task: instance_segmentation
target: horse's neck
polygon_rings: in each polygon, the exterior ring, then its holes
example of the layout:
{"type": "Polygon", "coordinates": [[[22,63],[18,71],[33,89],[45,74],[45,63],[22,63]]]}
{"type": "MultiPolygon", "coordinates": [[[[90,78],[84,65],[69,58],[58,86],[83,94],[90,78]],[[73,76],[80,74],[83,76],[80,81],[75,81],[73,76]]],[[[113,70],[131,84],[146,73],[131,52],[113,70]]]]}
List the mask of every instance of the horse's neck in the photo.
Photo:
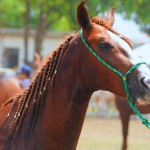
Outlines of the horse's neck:
{"type": "MultiPolygon", "coordinates": [[[[87,108],[89,101],[89,99],[92,93],[90,92],[77,80],[76,73],[74,72],[76,68],[74,68],[70,67],[71,64],[63,62],[60,66],[57,72],[52,81],[49,85],[45,105],[44,111],[39,123],[40,130],[42,131],[39,138],[46,137],[47,137],[48,141],[49,142],[44,144],[50,144],[49,140],[50,141],[55,140],[53,141],[57,146],[61,145],[61,149],[65,149],[66,150],[75,148],[80,134],[84,119],[87,108]]],[[[55,147],[55,149],[60,149],[57,147],[55,147]]],[[[38,128],[37,133],[39,132],[38,128]]],[[[37,137],[36,133],[35,136],[37,137]]]]}
{"type": "Polygon", "coordinates": [[[50,86],[49,90],[49,94],[46,101],[46,108],[44,112],[44,117],[42,117],[41,124],[43,121],[45,125],[44,129],[46,133],[50,135],[50,137],[55,137],[57,142],[59,141],[62,142],[62,145],[67,146],[63,148],[66,149],[70,147],[70,148],[77,143],[80,134],[84,119],[88,104],[90,95],[84,88],[80,86],[78,82],[73,81],[72,77],[64,74],[67,72],[59,74],[59,72],[57,73],[55,77],[52,84],[50,86]]]}

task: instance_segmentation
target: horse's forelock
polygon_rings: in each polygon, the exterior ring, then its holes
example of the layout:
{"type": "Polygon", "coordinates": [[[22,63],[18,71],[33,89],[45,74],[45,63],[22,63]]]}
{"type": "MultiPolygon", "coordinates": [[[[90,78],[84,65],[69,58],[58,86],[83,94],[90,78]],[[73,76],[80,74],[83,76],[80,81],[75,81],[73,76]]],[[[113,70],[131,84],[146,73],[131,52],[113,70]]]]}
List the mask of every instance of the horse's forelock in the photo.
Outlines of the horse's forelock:
{"type": "Polygon", "coordinates": [[[129,39],[123,35],[114,30],[112,26],[111,25],[110,21],[106,19],[101,18],[97,16],[96,16],[92,18],[91,21],[96,24],[99,25],[103,26],[103,27],[117,35],[122,39],[128,43],[131,48],[132,48],[132,45],[129,39]]]}

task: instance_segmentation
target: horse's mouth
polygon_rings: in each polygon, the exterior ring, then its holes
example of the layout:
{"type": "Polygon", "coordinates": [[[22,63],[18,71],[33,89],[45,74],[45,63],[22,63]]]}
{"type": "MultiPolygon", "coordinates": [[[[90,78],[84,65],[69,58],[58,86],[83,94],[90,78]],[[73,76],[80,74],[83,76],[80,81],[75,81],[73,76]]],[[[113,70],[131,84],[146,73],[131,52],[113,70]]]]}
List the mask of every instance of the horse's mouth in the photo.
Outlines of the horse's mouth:
{"type": "Polygon", "coordinates": [[[140,98],[139,97],[136,101],[138,105],[147,105],[148,103],[148,102],[140,98]]]}
{"type": "Polygon", "coordinates": [[[135,92],[136,93],[133,93],[129,96],[131,96],[131,100],[137,105],[143,105],[150,104],[150,95],[149,94],[147,95],[148,94],[144,95],[143,93],[139,95],[135,92]]]}
{"type": "Polygon", "coordinates": [[[141,85],[139,82],[131,82],[133,83],[129,84],[129,91],[131,99],[135,104],[140,105],[150,104],[150,89],[148,88],[146,88],[142,86],[141,85]]]}
{"type": "Polygon", "coordinates": [[[142,97],[138,97],[135,102],[136,104],[141,105],[145,105],[150,104],[150,94],[147,93],[146,95],[142,97]]]}

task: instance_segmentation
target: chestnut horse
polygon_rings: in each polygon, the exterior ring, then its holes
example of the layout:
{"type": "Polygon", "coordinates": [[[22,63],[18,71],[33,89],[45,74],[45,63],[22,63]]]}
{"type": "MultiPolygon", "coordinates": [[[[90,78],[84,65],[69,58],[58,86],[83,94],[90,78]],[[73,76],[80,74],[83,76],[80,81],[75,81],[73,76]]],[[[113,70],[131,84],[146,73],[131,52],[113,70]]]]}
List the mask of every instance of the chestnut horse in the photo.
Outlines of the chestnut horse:
{"type": "Polygon", "coordinates": [[[18,79],[14,77],[7,77],[1,76],[0,79],[0,108],[4,102],[5,103],[8,99],[9,99],[15,96],[23,90],[20,83],[18,79]]]}
{"type": "MultiPolygon", "coordinates": [[[[52,56],[42,68],[28,89],[26,89],[22,95],[18,95],[14,100],[3,107],[0,111],[0,150],[8,150],[6,149],[16,150],[75,150],[78,142],[90,98],[93,92],[97,90],[108,90],[121,96],[125,96],[125,92],[122,83],[122,79],[116,74],[100,62],[98,60],[89,50],[83,41],[83,37],[94,51],[106,62],[118,70],[123,73],[127,72],[131,67],[140,61],[132,51],[128,41],[125,37],[114,31],[112,27],[114,22],[114,8],[110,10],[106,19],[99,19],[99,17],[95,17],[91,21],[89,17],[83,1],[82,0],[77,9],[77,20],[82,29],[82,33],[80,34],[70,35],[53,54],[52,56]]],[[[129,88],[133,100],[136,101],[136,99],[140,97],[146,101],[150,101],[149,93],[150,95],[149,82],[150,70],[143,64],[134,69],[134,70],[128,77],[129,88]]]]}
{"type": "MultiPolygon", "coordinates": [[[[127,150],[127,143],[128,129],[130,116],[133,114],[135,114],[134,112],[130,107],[128,101],[127,103],[127,99],[119,96],[116,96],[116,105],[119,112],[122,125],[122,131],[123,139],[122,146],[122,150],[127,150]]],[[[142,114],[145,114],[150,113],[150,104],[146,104],[148,105],[141,105],[137,106],[137,107],[142,114]]]]}

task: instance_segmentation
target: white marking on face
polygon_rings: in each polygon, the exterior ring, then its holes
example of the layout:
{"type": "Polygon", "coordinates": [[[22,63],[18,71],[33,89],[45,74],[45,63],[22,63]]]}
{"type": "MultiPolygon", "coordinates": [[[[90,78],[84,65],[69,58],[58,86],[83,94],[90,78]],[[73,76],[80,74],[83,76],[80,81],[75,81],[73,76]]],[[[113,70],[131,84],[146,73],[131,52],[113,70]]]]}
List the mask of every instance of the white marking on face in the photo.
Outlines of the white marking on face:
{"type": "MultiPolygon", "coordinates": [[[[127,42],[122,39],[118,36],[112,32],[107,30],[107,33],[110,35],[111,39],[115,40],[115,42],[116,40],[118,44],[128,53],[129,57],[130,60],[133,65],[134,65],[140,62],[143,62],[143,59],[142,59],[135,54],[127,42]]],[[[150,71],[146,65],[141,65],[137,68],[140,68],[138,69],[141,73],[142,74],[149,74],[150,76],[150,71]]]]}
{"type": "Polygon", "coordinates": [[[128,53],[130,61],[131,61],[131,63],[135,64],[141,62],[140,58],[136,55],[135,55],[133,51],[127,42],[122,39],[118,36],[112,32],[111,31],[107,31],[108,34],[110,35],[111,39],[115,40],[115,42],[116,40],[118,44],[128,53]]]}
{"type": "Polygon", "coordinates": [[[113,40],[117,41],[121,47],[129,53],[133,52],[132,51],[132,50],[128,43],[119,37],[119,35],[117,35],[110,31],[107,31],[107,32],[113,40]]]}

